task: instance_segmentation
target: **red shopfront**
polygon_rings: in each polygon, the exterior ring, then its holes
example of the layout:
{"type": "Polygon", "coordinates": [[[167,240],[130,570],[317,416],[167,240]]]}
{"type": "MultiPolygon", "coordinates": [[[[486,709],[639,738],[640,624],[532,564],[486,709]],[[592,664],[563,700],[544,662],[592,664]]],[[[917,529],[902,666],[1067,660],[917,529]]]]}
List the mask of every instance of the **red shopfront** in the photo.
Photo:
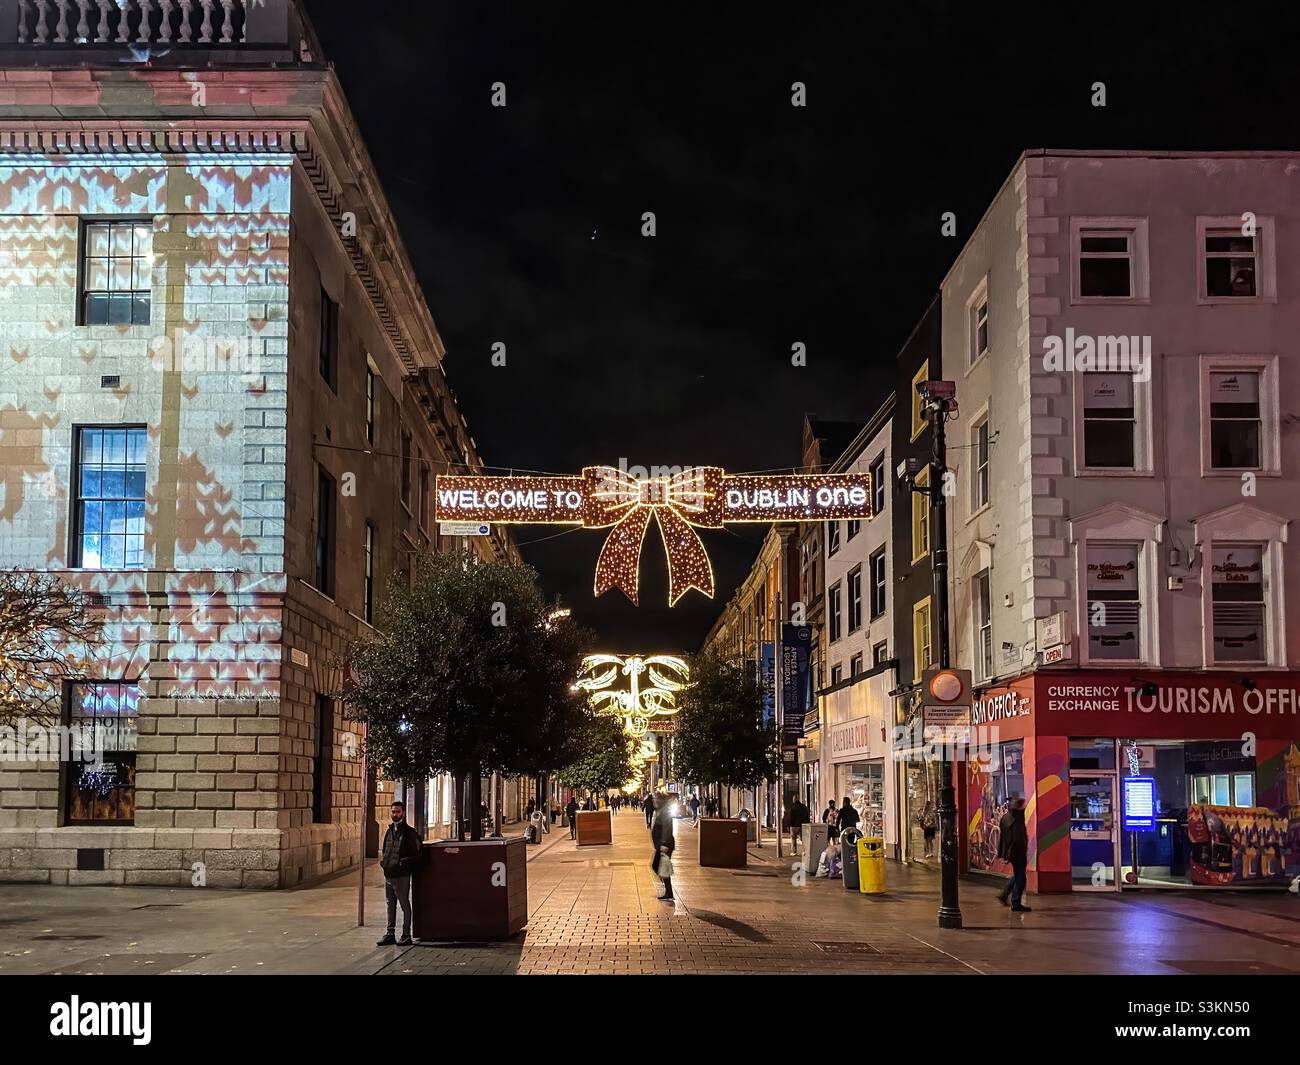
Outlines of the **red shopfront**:
{"type": "Polygon", "coordinates": [[[1300,871],[1300,676],[1294,673],[1244,674],[1207,673],[1043,671],[981,693],[972,711],[972,741],[976,754],[963,764],[961,860],[968,871],[1006,874],[1010,868],[997,857],[998,825],[1011,793],[1025,796],[1030,845],[1028,878],[1031,891],[1050,892],[1151,887],[1282,887],[1300,871]]]}

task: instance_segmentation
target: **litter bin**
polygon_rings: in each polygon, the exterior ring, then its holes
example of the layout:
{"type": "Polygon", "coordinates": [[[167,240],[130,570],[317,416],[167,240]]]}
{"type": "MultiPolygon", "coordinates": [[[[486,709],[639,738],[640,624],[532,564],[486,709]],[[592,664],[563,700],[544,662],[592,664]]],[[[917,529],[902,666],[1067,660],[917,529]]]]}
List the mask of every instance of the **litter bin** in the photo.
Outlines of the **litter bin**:
{"type": "Polygon", "coordinates": [[[880,894],[885,892],[884,842],[881,837],[863,837],[856,842],[856,861],[860,892],[864,894],[880,894]]]}
{"type": "Polygon", "coordinates": [[[855,828],[849,827],[841,831],[840,838],[843,882],[846,889],[851,890],[859,890],[859,862],[857,844],[862,837],[862,833],[855,828]]]}

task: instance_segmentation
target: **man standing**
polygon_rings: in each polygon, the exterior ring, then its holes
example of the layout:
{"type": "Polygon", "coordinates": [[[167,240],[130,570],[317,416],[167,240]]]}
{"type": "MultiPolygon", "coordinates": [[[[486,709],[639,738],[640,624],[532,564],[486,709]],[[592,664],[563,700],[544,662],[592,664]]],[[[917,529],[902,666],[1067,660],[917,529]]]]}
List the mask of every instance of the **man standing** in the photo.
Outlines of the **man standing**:
{"type": "Polygon", "coordinates": [[[1009,894],[1012,912],[1031,912],[1031,908],[1021,904],[1026,884],[1027,862],[1027,828],[1025,820],[1025,801],[1020,796],[1013,794],[1010,798],[1010,807],[1000,822],[999,857],[1009,862],[1012,867],[1012,875],[1001,892],[998,901],[1007,906],[1009,894]]]}
{"type": "Polygon", "coordinates": [[[651,827],[656,807],[654,796],[648,791],[643,800],[642,806],[645,817],[647,829],[651,827]]]}
{"type": "Polygon", "coordinates": [[[790,826],[792,847],[795,852],[802,852],[802,831],[804,826],[810,822],[810,809],[796,796],[791,807],[790,818],[790,826]]]}
{"type": "Polygon", "coordinates": [[[576,815],[579,809],[575,796],[571,794],[570,798],[565,807],[565,814],[567,818],[570,831],[570,839],[576,839],[576,815]]]}
{"type": "Polygon", "coordinates": [[[383,840],[380,863],[385,879],[385,894],[387,906],[387,930],[385,936],[377,942],[378,946],[396,945],[405,946],[412,945],[411,931],[412,921],[411,889],[413,872],[420,858],[422,843],[416,830],[405,821],[405,804],[396,800],[390,807],[390,825],[383,840]],[[400,940],[394,939],[396,911],[399,902],[403,913],[402,936],[400,940]]]}

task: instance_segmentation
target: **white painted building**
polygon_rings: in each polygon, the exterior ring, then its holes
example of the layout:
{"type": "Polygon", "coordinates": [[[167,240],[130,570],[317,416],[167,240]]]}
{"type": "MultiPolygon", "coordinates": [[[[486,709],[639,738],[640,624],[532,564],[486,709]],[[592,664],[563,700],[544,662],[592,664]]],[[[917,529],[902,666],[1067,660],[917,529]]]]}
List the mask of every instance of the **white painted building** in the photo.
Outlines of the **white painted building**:
{"type": "Polygon", "coordinates": [[[889,754],[894,712],[889,692],[895,687],[896,669],[890,644],[893,637],[889,515],[891,474],[890,439],[894,401],[892,394],[830,468],[835,472],[871,473],[874,517],[867,521],[827,522],[823,540],[826,598],[823,612],[828,681],[819,698],[821,732],[818,801],[814,814],[819,821],[831,799],[839,805],[846,796],[857,806],[865,833],[884,837],[888,853],[895,855],[900,833],[897,821],[897,774],[889,754]]]}

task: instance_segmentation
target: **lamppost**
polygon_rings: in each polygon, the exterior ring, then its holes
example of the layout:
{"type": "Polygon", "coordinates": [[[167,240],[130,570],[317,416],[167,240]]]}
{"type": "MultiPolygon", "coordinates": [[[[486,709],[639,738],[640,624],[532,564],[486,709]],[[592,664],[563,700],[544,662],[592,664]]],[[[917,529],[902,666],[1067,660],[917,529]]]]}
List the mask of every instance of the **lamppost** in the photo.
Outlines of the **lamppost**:
{"type": "MultiPolygon", "coordinates": [[[[950,668],[946,490],[949,471],[946,465],[945,427],[948,416],[957,412],[954,383],[946,381],[926,381],[916,385],[921,398],[924,415],[931,423],[932,437],[929,486],[912,486],[912,490],[927,494],[930,502],[933,599],[937,614],[938,666],[942,669],[950,668]]],[[[939,791],[941,902],[938,914],[938,925],[942,928],[962,928],[962,916],[959,904],[957,814],[949,743],[941,744],[941,785],[939,791]]]]}

